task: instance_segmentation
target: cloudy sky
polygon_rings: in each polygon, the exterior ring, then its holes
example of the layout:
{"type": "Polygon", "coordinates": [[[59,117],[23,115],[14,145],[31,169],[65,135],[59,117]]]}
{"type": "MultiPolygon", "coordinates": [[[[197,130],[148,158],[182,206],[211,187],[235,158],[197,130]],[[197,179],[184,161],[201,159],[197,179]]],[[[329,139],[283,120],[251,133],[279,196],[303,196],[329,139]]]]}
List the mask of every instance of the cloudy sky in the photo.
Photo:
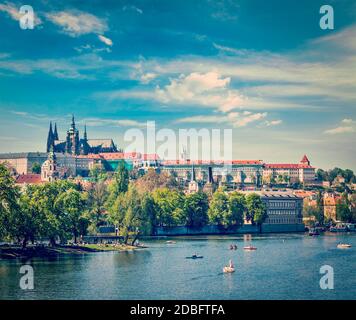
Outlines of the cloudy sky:
{"type": "Polygon", "coordinates": [[[235,159],[262,159],[267,162],[297,162],[306,153],[316,167],[330,168],[334,166],[356,168],[356,3],[351,0],[327,1],[334,9],[334,30],[322,30],[319,25],[321,6],[326,2],[305,0],[291,1],[224,0],[170,1],[166,0],[126,1],[115,0],[67,1],[38,1],[25,2],[33,6],[36,17],[34,30],[22,30],[19,26],[19,8],[24,3],[15,1],[1,2],[0,10],[0,152],[44,151],[49,120],[57,121],[61,139],[69,126],[71,113],[75,114],[80,131],[87,124],[89,138],[103,138],[112,137],[119,146],[124,146],[123,133],[129,128],[142,128],[146,121],[156,121],[157,128],[233,128],[233,154],[235,159]]]}

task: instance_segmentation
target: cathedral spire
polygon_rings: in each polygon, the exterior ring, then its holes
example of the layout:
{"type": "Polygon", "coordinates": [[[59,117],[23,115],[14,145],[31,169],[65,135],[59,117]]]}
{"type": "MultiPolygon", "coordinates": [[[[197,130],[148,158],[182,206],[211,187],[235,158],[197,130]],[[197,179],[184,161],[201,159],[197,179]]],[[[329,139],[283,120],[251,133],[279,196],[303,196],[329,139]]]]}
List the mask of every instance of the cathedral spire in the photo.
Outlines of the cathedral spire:
{"type": "Polygon", "coordinates": [[[191,181],[195,181],[196,177],[195,179],[195,174],[194,163],[192,163],[191,174],[191,181]]]}
{"type": "Polygon", "coordinates": [[[46,152],[50,152],[51,146],[53,146],[54,142],[54,136],[52,128],[52,122],[50,122],[49,130],[48,134],[47,143],[46,152]]]}
{"type": "Polygon", "coordinates": [[[84,140],[87,140],[87,136],[86,123],[84,126],[84,140]]]}
{"type": "Polygon", "coordinates": [[[74,128],[75,128],[75,123],[74,114],[72,114],[72,120],[71,127],[74,128]]]}
{"type": "Polygon", "coordinates": [[[59,140],[58,132],[57,131],[57,126],[55,122],[53,137],[54,135],[54,140],[59,140]]]}

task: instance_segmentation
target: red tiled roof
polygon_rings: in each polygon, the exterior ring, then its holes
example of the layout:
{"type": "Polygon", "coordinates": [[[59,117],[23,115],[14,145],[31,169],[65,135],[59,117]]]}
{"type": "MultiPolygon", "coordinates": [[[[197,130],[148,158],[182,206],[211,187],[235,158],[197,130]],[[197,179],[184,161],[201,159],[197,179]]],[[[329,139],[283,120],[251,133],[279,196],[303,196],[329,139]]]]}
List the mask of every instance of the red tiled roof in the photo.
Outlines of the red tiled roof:
{"type": "Polygon", "coordinates": [[[19,175],[16,179],[16,184],[36,184],[43,183],[43,181],[41,179],[41,175],[39,174],[22,174],[24,175],[19,175]]]}
{"type": "Polygon", "coordinates": [[[143,160],[158,160],[160,159],[158,155],[156,154],[143,154],[142,157],[143,160]]]}
{"type": "Polygon", "coordinates": [[[269,169],[291,169],[308,168],[313,168],[312,166],[301,164],[265,164],[265,168],[269,169]]]}
{"type": "Polygon", "coordinates": [[[305,154],[300,162],[302,163],[307,162],[305,163],[309,163],[309,160],[307,156],[305,154]]]}

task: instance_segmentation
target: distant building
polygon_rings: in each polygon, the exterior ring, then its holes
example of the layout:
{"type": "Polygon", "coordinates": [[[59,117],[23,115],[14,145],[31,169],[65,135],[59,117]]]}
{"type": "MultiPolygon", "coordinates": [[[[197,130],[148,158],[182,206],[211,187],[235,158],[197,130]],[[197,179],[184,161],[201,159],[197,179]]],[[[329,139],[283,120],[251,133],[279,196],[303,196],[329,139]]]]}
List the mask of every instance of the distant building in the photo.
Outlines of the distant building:
{"type": "Polygon", "coordinates": [[[217,185],[221,182],[231,189],[235,189],[244,185],[257,186],[261,185],[261,181],[263,166],[263,162],[260,160],[232,160],[230,164],[225,165],[223,162],[219,163],[214,163],[210,161],[199,160],[195,161],[189,160],[164,160],[162,163],[161,171],[165,171],[170,175],[174,175],[182,186],[183,185],[191,180],[191,166],[194,165],[196,180],[199,184],[204,185],[209,182],[209,168],[211,168],[211,182],[214,181],[217,185]]]}
{"type": "Polygon", "coordinates": [[[59,172],[55,153],[53,152],[53,147],[51,147],[52,149],[49,153],[48,155],[48,159],[42,164],[41,169],[41,177],[42,181],[51,182],[56,180],[62,177],[62,175],[60,175],[60,170],[59,172]]]}
{"type": "MultiPolygon", "coordinates": [[[[0,163],[6,163],[12,171],[14,171],[15,175],[22,175],[33,174],[32,169],[35,163],[41,166],[48,158],[48,153],[34,152],[28,152],[26,153],[14,153],[0,154],[0,163]]],[[[91,168],[92,168],[95,161],[88,156],[82,158],[79,156],[74,156],[69,154],[55,153],[56,160],[59,170],[66,171],[66,176],[74,176],[79,175],[86,176],[91,168]]]]}
{"type": "Polygon", "coordinates": [[[195,193],[199,191],[199,185],[195,179],[195,172],[194,165],[193,163],[191,170],[191,180],[188,185],[188,188],[187,193],[190,194],[195,193]]]}
{"type": "Polygon", "coordinates": [[[338,204],[341,204],[342,200],[341,196],[333,193],[331,193],[325,192],[323,198],[324,216],[326,219],[330,219],[334,221],[338,220],[337,219],[337,211],[336,209],[338,204]]]}
{"type": "Polygon", "coordinates": [[[286,183],[288,182],[293,183],[297,182],[306,183],[315,181],[316,178],[315,173],[315,167],[312,167],[308,158],[305,154],[298,164],[281,163],[283,164],[265,164],[263,170],[263,180],[268,183],[268,182],[275,181],[278,183],[278,179],[282,178],[282,182],[286,183]]]}
{"type": "Polygon", "coordinates": [[[75,123],[74,116],[72,116],[72,120],[70,128],[67,132],[64,140],[60,140],[57,129],[56,123],[53,131],[51,122],[50,125],[47,139],[46,150],[48,153],[52,145],[55,153],[65,153],[73,155],[86,155],[92,153],[96,154],[100,153],[111,152],[117,152],[118,150],[112,139],[88,139],[87,135],[86,126],[84,126],[84,133],[83,138],[79,138],[79,131],[76,127],[75,123]]]}

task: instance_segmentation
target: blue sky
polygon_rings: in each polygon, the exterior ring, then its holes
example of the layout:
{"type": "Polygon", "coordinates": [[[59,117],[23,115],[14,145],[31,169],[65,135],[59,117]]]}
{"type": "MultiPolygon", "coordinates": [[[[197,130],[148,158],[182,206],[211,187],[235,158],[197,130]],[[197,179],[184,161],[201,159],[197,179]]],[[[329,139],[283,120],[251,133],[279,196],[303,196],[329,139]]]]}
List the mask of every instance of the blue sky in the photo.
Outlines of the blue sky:
{"type": "Polygon", "coordinates": [[[56,121],[62,138],[69,125],[71,112],[75,112],[80,130],[87,123],[89,138],[103,138],[112,137],[119,146],[124,146],[123,135],[128,128],[141,128],[149,120],[155,120],[158,128],[233,128],[233,153],[235,159],[262,159],[268,162],[297,162],[305,152],[315,166],[326,168],[337,166],[356,169],[356,2],[343,0],[327,2],[334,7],[335,30],[323,30],[319,27],[320,7],[326,2],[317,0],[281,1],[231,0],[163,1],[66,1],[58,2],[41,0],[25,2],[33,6],[36,16],[35,30],[23,30],[19,27],[18,8],[24,3],[16,1],[0,3],[0,152],[44,151],[49,120],[56,121]]]}

